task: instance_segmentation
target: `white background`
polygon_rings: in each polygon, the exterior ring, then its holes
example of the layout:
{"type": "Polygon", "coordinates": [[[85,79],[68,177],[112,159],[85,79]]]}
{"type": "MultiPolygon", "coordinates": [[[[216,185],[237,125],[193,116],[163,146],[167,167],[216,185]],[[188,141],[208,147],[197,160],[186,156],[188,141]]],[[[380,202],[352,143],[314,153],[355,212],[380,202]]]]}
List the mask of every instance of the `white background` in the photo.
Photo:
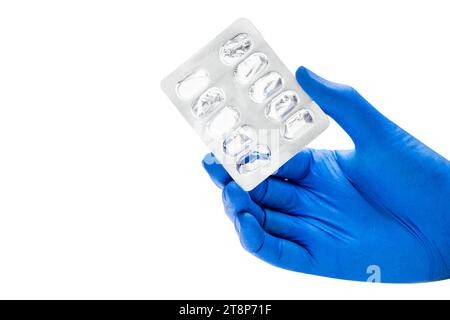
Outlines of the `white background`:
{"type": "MultiPolygon", "coordinates": [[[[448,1],[177,1],[0,1],[0,298],[450,298],[450,282],[410,285],[377,285],[336,280],[294,273],[275,268],[256,259],[241,248],[233,227],[223,212],[220,194],[203,171],[200,163],[207,149],[160,90],[160,80],[238,17],[250,18],[292,72],[302,64],[329,79],[353,85],[387,116],[446,157],[450,159],[449,126],[450,23],[448,1]]],[[[352,143],[338,126],[334,124],[311,145],[320,148],[349,148],[352,143]]]]}

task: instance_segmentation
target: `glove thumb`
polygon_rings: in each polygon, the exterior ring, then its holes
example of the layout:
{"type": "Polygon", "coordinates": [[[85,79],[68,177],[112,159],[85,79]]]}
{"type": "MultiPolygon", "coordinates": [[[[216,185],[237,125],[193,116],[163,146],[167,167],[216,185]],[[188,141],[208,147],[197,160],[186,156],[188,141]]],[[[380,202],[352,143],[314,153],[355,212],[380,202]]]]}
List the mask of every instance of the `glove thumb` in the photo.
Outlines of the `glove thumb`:
{"type": "Polygon", "coordinates": [[[349,86],[331,82],[322,78],[316,74],[304,67],[300,67],[296,73],[297,80],[301,86],[312,99],[350,135],[356,147],[367,145],[375,140],[380,141],[390,130],[395,125],[386,118],[379,112],[354,89],[349,86]]]}

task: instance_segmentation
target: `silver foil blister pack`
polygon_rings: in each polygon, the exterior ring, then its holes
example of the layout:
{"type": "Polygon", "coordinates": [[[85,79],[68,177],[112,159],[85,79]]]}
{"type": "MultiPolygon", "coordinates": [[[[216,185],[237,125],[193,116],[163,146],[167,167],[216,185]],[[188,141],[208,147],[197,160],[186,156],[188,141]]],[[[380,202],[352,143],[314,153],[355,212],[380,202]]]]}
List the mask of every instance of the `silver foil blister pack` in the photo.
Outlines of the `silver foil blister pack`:
{"type": "Polygon", "coordinates": [[[328,127],[329,122],[328,118],[314,101],[301,88],[295,78],[265,41],[252,23],[245,19],[239,19],[221,33],[207,45],[163,80],[162,88],[181,113],[208,146],[230,175],[244,190],[251,190],[273,173],[312,140],[328,127]]]}

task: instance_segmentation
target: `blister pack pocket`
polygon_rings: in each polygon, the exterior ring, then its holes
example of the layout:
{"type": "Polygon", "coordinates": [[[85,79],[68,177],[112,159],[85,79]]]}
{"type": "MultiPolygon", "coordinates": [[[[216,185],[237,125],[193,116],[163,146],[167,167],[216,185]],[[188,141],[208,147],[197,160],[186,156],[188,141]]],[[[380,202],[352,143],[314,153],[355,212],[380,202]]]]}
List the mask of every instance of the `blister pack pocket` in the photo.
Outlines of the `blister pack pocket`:
{"type": "Polygon", "coordinates": [[[274,172],[328,127],[329,122],[328,118],[314,101],[301,88],[295,78],[265,41],[252,23],[245,19],[239,19],[221,33],[206,46],[162,81],[162,88],[181,113],[208,146],[230,175],[244,190],[251,190],[274,172]]]}

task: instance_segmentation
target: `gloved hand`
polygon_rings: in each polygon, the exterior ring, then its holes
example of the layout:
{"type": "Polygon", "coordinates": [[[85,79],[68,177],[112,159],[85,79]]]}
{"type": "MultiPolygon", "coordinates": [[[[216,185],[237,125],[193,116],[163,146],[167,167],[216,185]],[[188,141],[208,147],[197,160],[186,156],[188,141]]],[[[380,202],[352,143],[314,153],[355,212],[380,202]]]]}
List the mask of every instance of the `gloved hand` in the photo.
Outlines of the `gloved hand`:
{"type": "Polygon", "coordinates": [[[297,80],[303,88],[351,137],[355,145],[355,150],[344,151],[304,149],[260,185],[248,193],[242,190],[229,176],[220,164],[209,154],[202,163],[212,179],[223,191],[223,200],[226,212],[235,225],[243,247],[256,256],[278,267],[316,275],[360,281],[406,282],[432,281],[450,277],[450,162],[413,137],[381,114],[351,87],[330,82],[301,67],[296,74],[297,80]]]}

